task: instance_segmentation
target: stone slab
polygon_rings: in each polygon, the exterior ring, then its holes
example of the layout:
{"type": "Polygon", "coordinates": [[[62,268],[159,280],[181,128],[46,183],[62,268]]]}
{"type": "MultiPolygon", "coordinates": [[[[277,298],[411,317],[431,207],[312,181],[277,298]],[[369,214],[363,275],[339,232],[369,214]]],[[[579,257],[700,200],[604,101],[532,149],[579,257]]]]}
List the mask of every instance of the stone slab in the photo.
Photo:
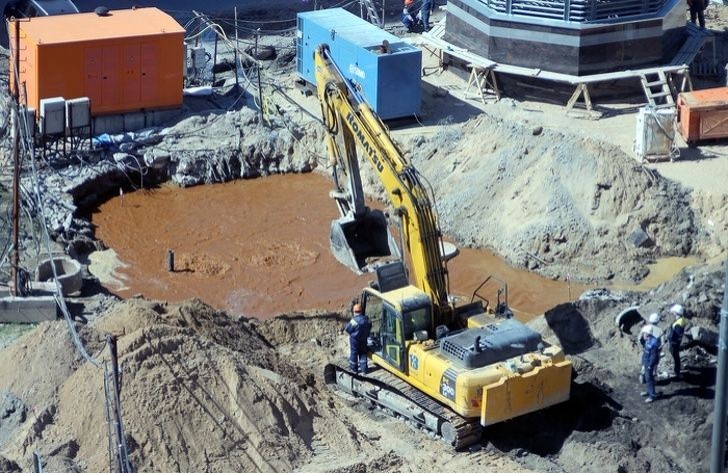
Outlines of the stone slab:
{"type": "Polygon", "coordinates": [[[36,323],[46,321],[56,320],[58,316],[58,311],[56,302],[53,296],[19,297],[8,296],[0,298],[0,323],[36,323]]]}

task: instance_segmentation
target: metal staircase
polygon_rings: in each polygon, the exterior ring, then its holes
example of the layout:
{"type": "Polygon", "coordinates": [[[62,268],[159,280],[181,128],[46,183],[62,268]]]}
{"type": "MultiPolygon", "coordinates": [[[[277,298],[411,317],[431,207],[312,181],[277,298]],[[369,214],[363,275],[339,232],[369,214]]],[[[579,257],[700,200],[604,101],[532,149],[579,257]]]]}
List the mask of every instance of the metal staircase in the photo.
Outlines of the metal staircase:
{"type": "Polygon", "coordinates": [[[359,0],[361,13],[361,17],[364,19],[368,19],[371,23],[381,28],[384,26],[383,20],[378,13],[376,9],[376,5],[374,4],[374,0],[359,0]]]}

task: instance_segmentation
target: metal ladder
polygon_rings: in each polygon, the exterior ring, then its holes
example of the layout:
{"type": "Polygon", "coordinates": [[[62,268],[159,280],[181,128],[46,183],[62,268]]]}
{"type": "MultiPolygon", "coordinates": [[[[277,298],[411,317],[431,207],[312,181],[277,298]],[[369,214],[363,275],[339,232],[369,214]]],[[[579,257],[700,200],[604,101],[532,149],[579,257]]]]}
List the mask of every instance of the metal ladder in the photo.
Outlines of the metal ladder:
{"type": "Polygon", "coordinates": [[[640,75],[642,86],[649,104],[656,108],[663,108],[674,107],[675,105],[672,93],[672,89],[667,76],[664,71],[658,71],[655,73],[640,75]]]}
{"type": "Polygon", "coordinates": [[[361,13],[361,17],[364,19],[368,19],[371,23],[383,29],[384,24],[377,11],[373,0],[359,0],[361,13]]]}

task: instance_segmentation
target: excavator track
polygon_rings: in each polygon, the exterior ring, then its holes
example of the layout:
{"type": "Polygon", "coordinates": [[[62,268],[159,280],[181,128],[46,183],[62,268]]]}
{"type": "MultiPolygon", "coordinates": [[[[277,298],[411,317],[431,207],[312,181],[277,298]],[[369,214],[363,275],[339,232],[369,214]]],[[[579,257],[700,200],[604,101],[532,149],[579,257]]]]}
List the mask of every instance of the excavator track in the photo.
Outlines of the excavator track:
{"type": "Polygon", "coordinates": [[[345,361],[326,365],[324,369],[324,380],[333,390],[339,390],[365,400],[389,414],[403,417],[419,428],[439,437],[458,451],[480,440],[482,432],[482,427],[477,418],[470,419],[464,418],[382,368],[376,366],[365,375],[354,373],[345,361]]]}

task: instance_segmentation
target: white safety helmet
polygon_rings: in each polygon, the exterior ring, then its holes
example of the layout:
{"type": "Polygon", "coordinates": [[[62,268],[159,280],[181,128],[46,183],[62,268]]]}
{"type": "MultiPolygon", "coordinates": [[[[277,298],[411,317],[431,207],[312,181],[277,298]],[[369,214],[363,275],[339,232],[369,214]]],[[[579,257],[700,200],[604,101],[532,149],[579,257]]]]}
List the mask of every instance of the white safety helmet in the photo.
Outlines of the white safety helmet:
{"type": "Polygon", "coordinates": [[[640,335],[648,334],[656,338],[660,338],[662,335],[662,331],[657,327],[653,325],[649,324],[644,326],[643,326],[641,330],[640,335]]]}
{"type": "Polygon", "coordinates": [[[679,304],[675,304],[668,310],[672,313],[677,317],[680,317],[684,315],[684,308],[683,306],[679,304]]]}
{"type": "Polygon", "coordinates": [[[653,330],[655,327],[651,325],[645,325],[640,332],[640,336],[649,335],[655,336],[655,331],[653,330]]]}
{"type": "Polygon", "coordinates": [[[660,317],[658,313],[651,313],[648,318],[648,322],[651,324],[655,324],[659,323],[660,319],[660,317]]]}

